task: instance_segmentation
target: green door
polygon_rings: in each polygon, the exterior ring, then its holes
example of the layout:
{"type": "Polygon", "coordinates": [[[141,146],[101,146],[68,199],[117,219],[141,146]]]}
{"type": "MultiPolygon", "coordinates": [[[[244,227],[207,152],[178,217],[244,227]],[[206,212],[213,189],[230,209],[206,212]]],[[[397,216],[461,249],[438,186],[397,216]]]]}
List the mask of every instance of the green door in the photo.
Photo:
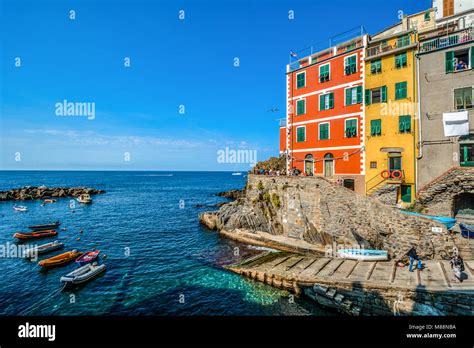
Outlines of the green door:
{"type": "Polygon", "coordinates": [[[401,157],[390,157],[389,160],[389,171],[391,172],[397,170],[401,170],[401,157]]]}
{"type": "Polygon", "coordinates": [[[402,185],[401,188],[401,198],[403,202],[407,203],[411,203],[411,185],[402,185]]]}

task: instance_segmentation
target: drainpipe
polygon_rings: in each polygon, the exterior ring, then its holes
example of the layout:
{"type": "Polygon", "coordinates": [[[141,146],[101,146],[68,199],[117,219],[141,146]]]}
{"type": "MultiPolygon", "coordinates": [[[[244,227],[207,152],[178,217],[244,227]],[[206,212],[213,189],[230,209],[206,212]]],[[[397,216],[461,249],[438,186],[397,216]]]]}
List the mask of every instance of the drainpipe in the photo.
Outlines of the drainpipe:
{"type": "Polygon", "coordinates": [[[415,184],[415,194],[417,193],[416,189],[418,186],[419,179],[418,166],[418,160],[421,160],[423,156],[423,152],[422,131],[422,123],[421,106],[420,83],[420,57],[416,54],[416,65],[417,73],[416,71],[417,83],[417,112],[419,121],[418,122],[418,140],[419,152],[416,158],[415,163],[415,177],[416,175],[415,184]]]}

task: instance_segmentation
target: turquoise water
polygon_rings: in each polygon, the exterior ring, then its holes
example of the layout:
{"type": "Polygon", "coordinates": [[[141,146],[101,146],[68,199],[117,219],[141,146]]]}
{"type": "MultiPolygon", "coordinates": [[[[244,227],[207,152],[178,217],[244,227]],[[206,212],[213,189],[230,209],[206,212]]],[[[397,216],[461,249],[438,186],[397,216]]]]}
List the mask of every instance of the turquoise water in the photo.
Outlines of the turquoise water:
{"type": "MultiPolygon", "coordinates": [[[[230,241],[200,226],[197,217],[199,213],[213,208],[197,208],[198,203],[209,205],[224,201],[213,193],[243,187],[246,178],[228,173],[194,172],[161,173],[157,172],[0,172],[0,191],[23,186],[85,186],[107,190],[105,194],[93,196],[93,203],[89,205],[76,204],[75,210],[69,207],[70,198],[59,199],[57,203],[42,206],[40,201],[21,202],[30,209],[25,213],[13,212],[13,202],[0,202],[0,244],[13,243],[12,233],[25,230],[28,225],[60,220],[65,231],[60,230],[58,239],[66,244],[64,251],[75,249],[84,251],[97,247],[107,256],[103,261],[107,266],[107,272],[84,286],[68,291],[61,291],[60,277],[74,269],[77,265],[73,264],[43,272],[35,262],[11,257],[0,257],[0,315],[222,315],[318,315],[325,314],[313,304],[301,299],[291,300],[288,293],[225,271],[222,266],[260,252],[252,247],[230,241]]],[[[54,239],[41,239],[39,244],[46,243],[54,239]]],[[[46,257],[59,253],[54,252],[46,257]]]]}

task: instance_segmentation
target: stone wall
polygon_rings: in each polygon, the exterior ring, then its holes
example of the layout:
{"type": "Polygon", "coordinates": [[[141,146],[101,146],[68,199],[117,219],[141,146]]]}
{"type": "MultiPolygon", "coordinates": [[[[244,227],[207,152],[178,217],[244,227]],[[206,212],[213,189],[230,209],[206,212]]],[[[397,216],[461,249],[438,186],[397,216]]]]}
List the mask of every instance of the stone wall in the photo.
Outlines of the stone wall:
{"type": "Polygon", "coordinates": [[[416,201],[415,210],[431,215],[446,216],[454,217],[454,208],[453,204],[456,197],[463,193],[469,193],[474,194],[474,168],[470,167],[454,167],[432,181],[419,190],[416,201]]]}
{"type": "Polygon", "coordinates": [[[316,284],[313,286],[302,289],[304,294],[318,303],[325,307],[334,309],[344,314],[356,316],[362,315],[366,316],[421,315],[425,316],[454,315],[472,315],[472,309],[474,306],[474,299],[471,292],[445,292],[445,293],[426,291],[421,287],[415,290],[410,290],[385,287],[377,287],[366,288],[362,285],[346,284],[316,284]]]}
{"type": "Polygon", "coordinates": [[[253,234],[260,244],[267,234],[269,239],[277,237],[280,244],[297,247],[302,243],[319,246],[324,250],[325,246],[334,243],[350,246],[358,245],[367,248],[388,250],[391,257],[400,258],[407,252],[411,244],[417,245],[419,253],[426,258],[439,258],[441,250],[452,250],[453,241],[447,237],[444,226],[424,218],[402,214],[395,208],[387,206],[373,198],[361,195],[320,177],[276,177],[249,175],[245,196],[221,207],[218,212],[201,215],[201,222],[208,220],[215,229],[225,231],[227,236],[238,230],[245,230],[247,239],[253,234]],[[443,234],[432,234],[432,227],[443,227],[443,234]]]}

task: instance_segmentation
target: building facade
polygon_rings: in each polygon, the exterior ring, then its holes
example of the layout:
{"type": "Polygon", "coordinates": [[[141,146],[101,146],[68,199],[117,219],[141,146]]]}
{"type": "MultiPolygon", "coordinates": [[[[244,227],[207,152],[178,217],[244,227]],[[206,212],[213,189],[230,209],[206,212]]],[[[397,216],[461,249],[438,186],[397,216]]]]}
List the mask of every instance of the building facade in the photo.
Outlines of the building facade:
{"type": "MultiPolygon", "coordinates": [[[[438,17],[436,27],[420,35],[420,47],[418,57],[419,72],[420,114],[420,135],[417,180],[420,189],[452,168],[459,166],[474,166],[474,111],[472,102],[474,95],[474,49],[473,16],[474,12],[471,0],[471,9],[467,11],[459,11],[452,15],[452,10],[444,11],[442,7],[438,7],[438,17]],[[440,16],[441,11],[449,16],[440,16]]],[[[465,5],[463,1],[449,1],[449,5],[457,9],[463,9],[465,5]]],[[[439,4],[443,1],[434,1],[439,4]]]]}
{"type": "Polygon", "coordinates": [[[364,145],[365,135],[363,92],[365,47],[367,42],[367,35],[362,35],[343,43],[301,58],[287,67],[287,113],[286,124],[280,128],[280,150],[287,154],[287,166],[289,171],[296,168],[308,175],[318,175],[337,181],[349,188],[362,193],[365,189],[364,145]]]}
{"type": "Polygon", "coordinates": [[[416,168],[418,119],[417,114],[417,104],[418,100],[417,89],[416,56],[418,47],[417,32],[433,26],[435,22],[433,10],[427,10],[420,13],[404,17],[401,22],[371,37],[367,49],[365,83],[366,87],[365,91],[366,149],[366,191],[368,195],[384,196],[386,203],[402,205],[409,205],[413,202],[416,191],[416,168]]]}

